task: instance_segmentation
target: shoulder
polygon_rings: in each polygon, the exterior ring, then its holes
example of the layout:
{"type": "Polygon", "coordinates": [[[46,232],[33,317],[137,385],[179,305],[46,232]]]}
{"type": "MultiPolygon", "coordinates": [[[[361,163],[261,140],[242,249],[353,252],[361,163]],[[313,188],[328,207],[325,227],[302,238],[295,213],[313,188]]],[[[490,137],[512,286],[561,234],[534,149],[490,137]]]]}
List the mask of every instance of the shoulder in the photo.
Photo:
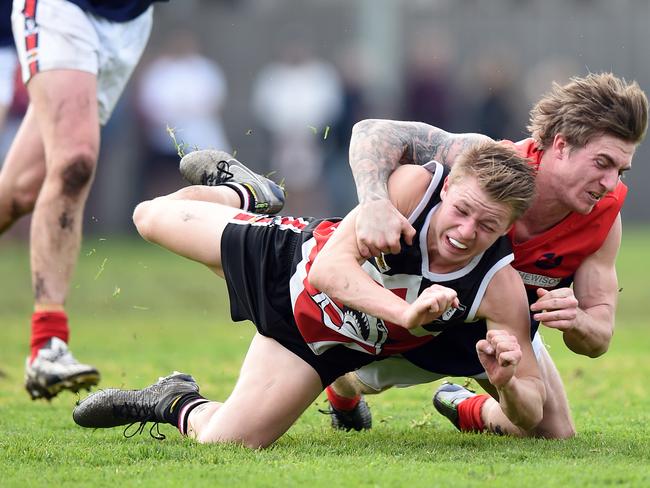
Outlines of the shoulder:
{"type": "Polygon", "coordinates": [[[527,297],[523,283],[517,271],[512,266],[508,265],[498,270],[490,281],[487,287],[483,298],[477,312],[477,316],[489,320],[496,322],[502,322],[507,321],[507,317],[522,313],[522,309],[527,311],[528,305],[527,297]]]}
{"type": "Polygon", "coordinates": [[[415,165],[402,165],[395,170],[388,179],[388,192],[390,200],[403,215],[408,215],[414,210],[425,194],[433,179],[434,173],[424,167],[415,165]]]}

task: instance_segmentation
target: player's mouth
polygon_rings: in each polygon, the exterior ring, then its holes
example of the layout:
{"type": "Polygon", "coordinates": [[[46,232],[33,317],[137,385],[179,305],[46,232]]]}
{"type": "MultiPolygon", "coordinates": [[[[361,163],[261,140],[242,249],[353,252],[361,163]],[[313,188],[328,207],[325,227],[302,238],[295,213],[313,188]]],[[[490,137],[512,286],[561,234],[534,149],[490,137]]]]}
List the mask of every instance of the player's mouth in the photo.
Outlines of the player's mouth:
{"type": "Polygon", "coordinates": [[[455,249],[460,251],[464,251],[468,249],[467,245],[455,239],[450,236],[447,236],[446,239],[450,246],[455,249]]]}
{"type": "Polygon", "coordinates": [[[602,193],[598,193],[590,191],[587,191],[589,198],[593,203],[597,203],[604,195],[602,193]]]}

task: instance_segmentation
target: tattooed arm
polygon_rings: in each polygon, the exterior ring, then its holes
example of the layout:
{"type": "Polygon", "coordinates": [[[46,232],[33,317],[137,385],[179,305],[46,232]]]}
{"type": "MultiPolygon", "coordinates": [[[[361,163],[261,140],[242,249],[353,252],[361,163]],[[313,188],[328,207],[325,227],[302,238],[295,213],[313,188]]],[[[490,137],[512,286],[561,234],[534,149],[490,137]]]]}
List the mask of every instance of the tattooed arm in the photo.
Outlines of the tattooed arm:
{"type": "Polygon", "coordinates": [[[377,256],[382,253],[397,253],[400,249],[400,236],[403,235],[407,243],[411,244],[415,232],[405,217],[395,210],[388,199],[387,184],[388,177],[400,164],[424,164],[432,159],[447,165],[452,165],[457,156],[466,148],[489,138],[479,134],[453,134],[425,123],[371,119],[358,122],[353,128],[349,151],[349,160],[357,189],[360,205],[356,228],[359,251],[363,257],[377,256]]]}

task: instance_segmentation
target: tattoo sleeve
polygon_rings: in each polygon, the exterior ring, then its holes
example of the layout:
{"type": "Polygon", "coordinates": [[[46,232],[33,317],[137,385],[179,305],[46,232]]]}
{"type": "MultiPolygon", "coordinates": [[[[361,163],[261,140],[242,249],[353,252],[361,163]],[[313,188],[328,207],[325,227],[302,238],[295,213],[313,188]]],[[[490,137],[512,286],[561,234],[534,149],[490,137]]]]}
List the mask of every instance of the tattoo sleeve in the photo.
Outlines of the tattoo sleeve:
{"type": "Polygon", "coordinates": [[[416,122],[404,122],[387,120],[369,119],[358,122],[353,128],[349,151],[349,161],[357,188],[359,202],[363,203],[375,200],[388,198],[387,185],[388,177],[397,166],[403,164],[416,164],[421,165],[434,160],[446,165],[452,165],[457,156],[466,148],[479,142],[489,140],[487,136],[476,134],[453,134],[427,124],[416,122]]]}

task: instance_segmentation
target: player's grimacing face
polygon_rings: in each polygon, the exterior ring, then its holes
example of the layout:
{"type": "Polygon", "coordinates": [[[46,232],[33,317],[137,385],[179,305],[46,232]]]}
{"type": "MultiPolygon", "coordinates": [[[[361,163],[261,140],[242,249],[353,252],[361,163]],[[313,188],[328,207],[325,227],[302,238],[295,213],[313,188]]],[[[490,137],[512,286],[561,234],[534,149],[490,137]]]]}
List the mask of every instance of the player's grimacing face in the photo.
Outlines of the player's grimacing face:
{"type": "Polygon", "coordinates": [[[602,135],[592,139],[583,148],[568,147],[562,152],[555,174],[558,193],[572,211],[583,214],[589,213],[599,200],[614,189],[625,172],[631,168],[631,162],[636,147],[634,143],[627,142],[610,135],[602,135]]]}
{"type": "Polygon", "coordinates": [[[429,236],[431,244],[435,246],[438,259],[449,265],[463,265],[470,261],[474,256],[484,251],[496,241],[498,237],[506,233],[512,222],[512,210],[509,205],[492,200],[480,187],[475,178],[471,177],[466,177],[452,183],[447,180],[441,193],[442,202],[437,212],[436,221],[433,231],[434,235],[429,236]]]}

